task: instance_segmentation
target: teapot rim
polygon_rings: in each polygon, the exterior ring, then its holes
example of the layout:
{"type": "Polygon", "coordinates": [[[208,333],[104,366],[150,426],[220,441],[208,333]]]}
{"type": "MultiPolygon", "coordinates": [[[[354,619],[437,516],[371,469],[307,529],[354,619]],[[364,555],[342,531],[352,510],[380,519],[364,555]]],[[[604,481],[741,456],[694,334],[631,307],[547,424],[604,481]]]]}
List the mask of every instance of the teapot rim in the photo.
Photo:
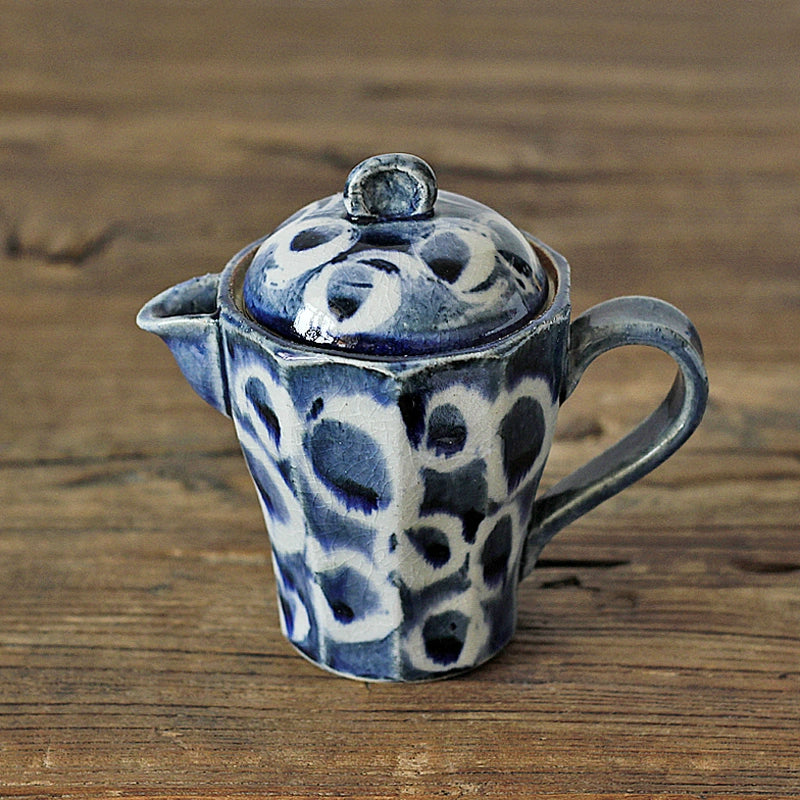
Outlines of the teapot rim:
{"type": "Polygon", "coordinates": [[[225,320],[259,338],[264,338],[279,345],[283,351],[312,358],[322,357],[342,363],[363,363],[392,365],[423,364],[439,360],[469,358],[483,352],[488,355],[503,354],[510,351],[540,328],[548,328],[563,312],[570,313],[570,265],[565,257],[545,243],[524,230],[519,230],[539,258],[547,280],[547,290],[544,304],[536,315],[523,321],[520,325],[486,341],[424,353],[374,353],[349,350],[289,338],[256,319],[248,311],[243,299],[243,287],[245,276],[258,249],[272,234],[267,234],[246,245],[228,261],[220,276],[216,313],[220,322],[225,320]]]}

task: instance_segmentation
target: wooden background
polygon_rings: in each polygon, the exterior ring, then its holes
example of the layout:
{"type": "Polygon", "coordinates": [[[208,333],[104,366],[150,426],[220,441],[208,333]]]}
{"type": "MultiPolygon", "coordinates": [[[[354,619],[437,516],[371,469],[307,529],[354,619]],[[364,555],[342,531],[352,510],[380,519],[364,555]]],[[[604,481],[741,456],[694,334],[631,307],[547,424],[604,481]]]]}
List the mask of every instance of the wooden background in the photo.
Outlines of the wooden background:
{"type": "MultiPolygon", "coordinates": [[[[344,2],[0,0],[0,794],[4,797],[557,797],[800,797],[800,4],[795,0],[344,2]],[[457,681],[402,687],[345,681],[306,664],[280,637],[264,526],[230,424],[192,395],[162,343],[134,328],[135,311],[153,294],[181,279],[221,269],[228,257],[307,202],[340,189],[348,169],[369,154],[399,150],[415,152],[434,164],[442,187],[479,198],[564,253],[572,261],[575,311],[620,293],[655,294],[682,307],[705,338],[712,392],[706,421],[682,451],[650,477],[561,533],[522,590],[518,637],[493,663],[457,681]]],[[[564,411],[545,482],[552,482],[616,438],[665,394],[674,368],[662,355],[634,348],[594,364],[564,411]]]]}

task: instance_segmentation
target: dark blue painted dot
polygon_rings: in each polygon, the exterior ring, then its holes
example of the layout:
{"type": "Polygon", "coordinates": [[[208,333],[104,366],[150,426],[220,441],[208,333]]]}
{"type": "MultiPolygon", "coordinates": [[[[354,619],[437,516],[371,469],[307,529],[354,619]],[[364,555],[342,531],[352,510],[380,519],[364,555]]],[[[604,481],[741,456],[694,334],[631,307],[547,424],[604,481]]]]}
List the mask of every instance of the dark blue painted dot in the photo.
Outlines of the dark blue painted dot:
{"type": "Polygon", "coordinates": [[[462,532],[464,540],[470,544],[475,542],[477,531],[481,523],[485,518],[485,514],[477,509],[472,508],[465,511],[462,515],[462,532]]]}
{"type": "Polygon", "coordinates": [[[434,273],[443,280],[449,283],[454,283],[459,277],[468,263],[470,256],[470,250],[466,243],[455,233],[445,232],[433,236],[425,243],[420,255],[434,273]]]}
{"type": "MultiPolygon", "coordinates": [[[[288,521],[289,514],[280,492],[259,459],[250,454],[247,450],[243,450],[247,464],[255,485],[263,501],[268,513],[278,521],[284,523],[288,521]]],[[[269,520],[266,525],[269,527],[269,520]]]]}
{"type": "Polygon", "coordinates": [[[426,653],[431,660],[443,666],[451,664],[457,661],[463,649],[469,622],[469,617],[458,611],[449,611],[429,617],[425,622],[422,633],[426,653]]]}
{"type": "Polygon", "coordinates": [[[480,561],[485,582],[490,585],[495,585],[506,577],[512,545],[512,526],[510,517],[504,516],[497,523],[487,538],[481,552],[480,561]]]}
{"type": "Polygon", "coordinates": [[[446,534],[435,527],[423,526],[406,530],[405,534],[416,549],[430,565],[436,568],[442,567],[449,561],[451,553],[448,540],[446,534]]]}
{"type": "Polygon", "coordinates": [[[331,604],[331,608],[335,617],[338,621],[346,624],[352,621],[355,617],[355,613],[352,608],[342,601],[333,601],[331,604]]]}
{"type": "Polygon", "coordinates": [[[373,612],[380,606],[380,598],[368,581],[361,573],[347,566],[342,566],[334,570],[317,574],[316,579],[328,603],[335,618],[341,623],[346,624],[373,612]]]}
{"type": "Polygon", "coordinates": [[[325,419],[318,423],[309,437],[308,447],[315,474],[351,509],[357,509],[365,513],[370,513],[377,509],[386,507],[391,500],[390,481],[385,461],[378,443],[364,431],[350,424],[331,419],[325,419]]]}
{"type": "Polygon", "coordinates": [[[389,540],[389,552],[395,552],[397,547],[398,541],[396,533],[391,533],[389,540]]]}
{"type": "Polygon", "coordinates": [[[359,241],[362,245],[366,245],[370,247],[392,249],[400,249],[408,246],[409,240],[407,235],[395,229],[373,225],[365,227],[361,233],[359,241]]]}
{"type": "Polygon", "coordinates": [[[329,281],[327,287],[327,302],[329,311],[340,322],[353,316],[367,298],[373,287],[374,274],[371,269],[363,264],[350,264],[337,268],[329,281]]]}
{"type": "Polygon", "coordinates": [[[353,316],[361,305],[361,301],[355,297],[349,297],[344,295],[328,296],[328,308],[335,318],[340,322],[353,316]]]}
{"type": "Polygon", "coordinates": [[[413,393],[407,393],[400,396],[398,403],[402,418],[405,425],[408,438],[414,448],[418,448],[423,438],[425,426],[425,402],[424,398],[421,394],[413,393]]]}
{"type": "Polygon", "coordinates": [[[546,380],[551,390],[552,401],[556,402],[559,396],[561,384],[560,379],[556,377],[556,365],[560,364],[563,357],[563,343],[554,349],[552,343],[540,337],[530,337],[509,358],[506,370],[506,384],[509,389],[513,389],[525,378],[542,378],[546,380]]]}
{"type": "Polygon", "coordinates": [[[322,397],[317,397],[313,402],[307,415],[307,419],[311,420],[316,419],[324,408],[324,401],[322,397]]]}
{"type": "Polygon", "coordinates": [[[272,439],[276,446],[280,445],[281,430],[278,418],[271,406],[269,402],[269,397],[266,388],[261,380],[254,377],[250,377],[245,384],[245,395],[250,402],[268,431],[272,439]]]}
{"type": "Polygon", "coordinates": [[[467,439],[467,428],[465,420],[457,407],[451,404],[443,404],[435,408],[431,413],[428,422],[428,430],[427,445],[428,449],[434,449],[437,455],[450,456],[462,450],[467,439]]]}
{"type": "Polygon", "coordinates": [[[487,504],[488,489],[485,475],[486,465],[482,459],[478,459],[450,472],[441,472],[426,468],[421,471],[424,489],[421,511],[423,515],[441,512],[447,513],[461,518],[463,525],[463,535],[466,542],[474,542],[478,526],[484,518],[487,504]]]}
{"type": "Polygon", "coordinates": [[[422,470],[422,476],[424,487],[424,494],[421,507],[422,511],[432,513],[440,511],[460,516],[472,508],[482,510],[486,507],[488,490],[485,476],[486,464],[481,458],[450,472],[441,472],[427,468],[422,470]]]}
{"type": "Polygon", "coordinates": [[[514,405],[501,422],[499,432],[502,442],[503,463],[509,490],[515,489],[534,464],[540,452],[545,434],[545,424],[544,415],[540,404],[536,399],[529,397],[521,397],[514,405]]]}
{"type": "Polygon", "coordinates": [[[291,638],[294,622],[294,617],[291,606],[287,600],[281,595],[279,599],[288,636],[291,638]]]}
{"type": "Polygon", "coordinates": [[[361,263],[366,264],[383,272],[390,274],[399,272],[398,267],[393,263],[385,259],[379,258],[365,258],[360,259],[361,263]]]}
{"type": "Polygon", "coordinates": [[[302,231],[295,235],[290,244],[290,249],[296,252],[299,252],[319,246],[328,242],[335,238],[340,232],[339,228],[333,227],[319,226],[302,231]]]}

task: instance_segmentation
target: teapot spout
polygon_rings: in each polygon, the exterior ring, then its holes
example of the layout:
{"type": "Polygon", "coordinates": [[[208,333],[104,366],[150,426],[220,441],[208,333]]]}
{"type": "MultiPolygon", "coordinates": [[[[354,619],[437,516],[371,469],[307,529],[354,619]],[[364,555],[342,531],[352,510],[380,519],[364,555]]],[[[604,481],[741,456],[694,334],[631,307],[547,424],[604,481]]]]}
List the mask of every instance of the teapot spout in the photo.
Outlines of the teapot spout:
{"type": "Polygon", "coordinates": [[[230,417],[230,406],[219,325],[217,298],[220,274],[208,274],[181,283],[166,290],[152,299],[142,308],[137,316],[137,323],[142,329],[156,334],[162,338],[171,350],[182,372],[196,393],[213,407],[225,415],[230,417]]]}

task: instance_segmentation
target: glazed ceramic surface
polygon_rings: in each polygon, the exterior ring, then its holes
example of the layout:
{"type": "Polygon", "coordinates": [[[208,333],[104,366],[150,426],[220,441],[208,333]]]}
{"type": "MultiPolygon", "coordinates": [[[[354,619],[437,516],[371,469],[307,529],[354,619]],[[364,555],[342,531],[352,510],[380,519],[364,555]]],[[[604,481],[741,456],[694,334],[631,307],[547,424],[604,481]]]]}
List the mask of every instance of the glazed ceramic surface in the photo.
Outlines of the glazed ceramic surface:
{"type": "MultiPolygon", "coordinates": [[[[243,306],[256,321],[288,339],[324,348],[376,355],[440,354],[499,338],[526,325],[540,312],[547,298],[548,279],[528,240],[505,219],[481,203],[447,192],[437,192],[432,173],[424,162],[394,155],[365,162],[391,179],[374,218],[366,210],[362,184],[351,177],[343,193],[312,203],[285,222],[257,249],[243,283],[243,306]],[[406,196],[397,175],[407,176],[411,197],[406,196]],[[413,196],[414,187],[425,193],[423,198],[413,196]]],[[[361,178],[368,180],[374,174],[367,171],[361,178]]]]}
{"type": "Polygon", "coordinates": [[[311,205],[233,258],[223,273],[186,281],[154,298],[139,314],[140,325],[164,337],[197,393],[233,420],[270,532],[282,627],[289,640],[313,662],[344,675],[370,680],[411,681],[442,677],[471,669],[499,652],[514,634],[518,581],[531,570],[541,548],[559,528],[656,466],[686,439],[701,418],[707,392],[699,338],[680,311],[652,298],[624,298],[602,305],[570,324],[569,267],[562,257],[480,204],[437,190],[428,166],[411,157],[390,154],[357,166],[343,193],[311,205]],[[628,343],[652,345],[670,353],[679,365],[678,377],[664,404],[630,436],[539,498],[535,496],[554,433],[558,410],[590,362],[604,350],[628,343]]]}

